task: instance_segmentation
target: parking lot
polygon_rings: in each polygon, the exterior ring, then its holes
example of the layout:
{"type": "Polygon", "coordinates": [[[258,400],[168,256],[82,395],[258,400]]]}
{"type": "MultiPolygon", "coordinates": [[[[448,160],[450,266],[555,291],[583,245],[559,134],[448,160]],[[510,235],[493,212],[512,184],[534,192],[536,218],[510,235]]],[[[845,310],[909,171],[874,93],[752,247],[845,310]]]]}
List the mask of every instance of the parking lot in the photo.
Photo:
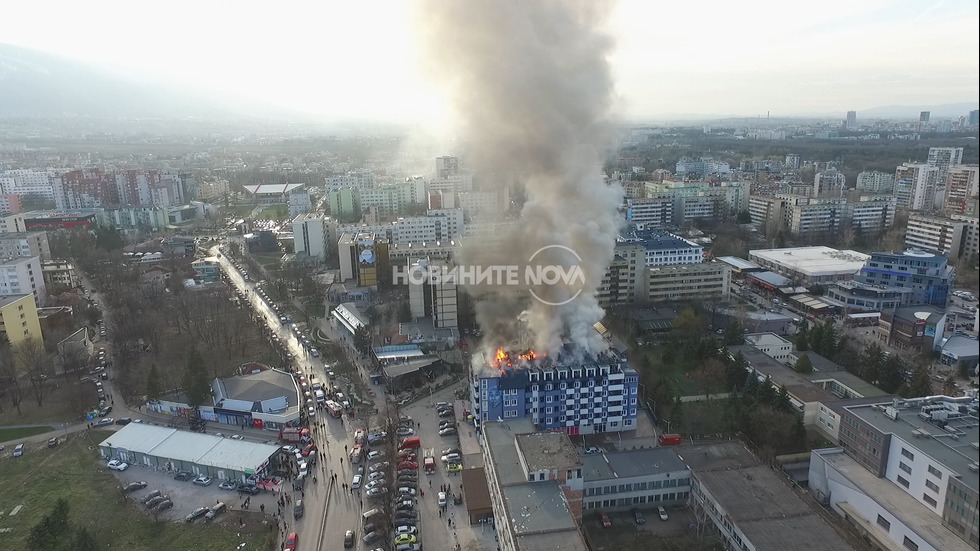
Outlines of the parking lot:
{"type": "MultiPolygon", "coordinates": [[[[127,497],[135,502],[133,506],[146,511],[141,501],[146,494],[157,489],[164,495],[170,497],[174,504],[171,509],[157,513],[158,518],[168,520],[182,520],[192,511],[200,507],[211,507],[220,501],[226,503],[228,509],[213,522],[238,522],[240,518],[247,523],[260,521],[253,516],[243,516],[242,504],[246,496],[240,496],[237,491],[219,489],[219,481],[215,480],[208,486],[200,486],[193,484],[191,480],[183,481],[174,480],[174,473],[132,466],[124,471],[113,471],[120,483],[120,489],[131,482],[140,481],[148,482],[146,488],[128,493],[127,497]]],[[[260,513],[263,504],[267,513],[276,513],[278,495],[264,490],[252,497],[247,512],[260,513]]],[[[207,522],[202,518],[195,522],[207,522]]]]}

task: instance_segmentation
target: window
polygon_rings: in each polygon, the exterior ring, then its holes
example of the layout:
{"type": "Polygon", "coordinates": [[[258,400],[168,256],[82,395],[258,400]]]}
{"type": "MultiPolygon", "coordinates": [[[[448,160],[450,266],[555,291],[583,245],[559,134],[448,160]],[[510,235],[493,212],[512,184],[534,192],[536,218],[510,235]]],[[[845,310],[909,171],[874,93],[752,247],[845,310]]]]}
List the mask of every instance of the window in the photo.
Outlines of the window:
{"type": "Polygon", "coordinates": [[[930,464],[927,468],[929,474],[933,476],[941,479],[942,477],[942,473],[937,469],[931,465],[930,464]]]}
{"type": "Polygon", "coordinates": [[[908,480],[901,476],[897,476],[897,482],[907,489],[910,485],[908,480]]]}
{"type": "Polygon", "coordinates": [[[905,463],[904,462],[900,462],[899,467],[902,471],[908,474],[912,473],[911,467],[905,463]]]}
{"type": "Polygon", "coordinates": [[[882,527],[887,531],[890,529],[890,522],[879,514],[877,517],[877,524],[882,527]]]}
{"type": "Polygon", "coordinates": [[[903,545],[908,549],[912,551],[917,551],[918,549],[918,545],[907,536],[904,537],[903,545]]]}
{"type": "Polygon", "coordinates": [[[936,507],[937,505],[937,500],[927,494],[923,494],[923,500],[927,503],[931,505],[932,507],[936,507]]]}
{"type": "Polygon", "coordinates": [[[939,491],[939,486],[931,481],[926,479],[925,483],[926,487],[934,492],[938,493],[939,491]]]}
{"type": "Polygon", "coordinates": [[[914,454],[910,452],[910,451],[904,448],[902,448],[901,452],[902,456],[903,456],[911,460],[914,460],[914,454]]]}

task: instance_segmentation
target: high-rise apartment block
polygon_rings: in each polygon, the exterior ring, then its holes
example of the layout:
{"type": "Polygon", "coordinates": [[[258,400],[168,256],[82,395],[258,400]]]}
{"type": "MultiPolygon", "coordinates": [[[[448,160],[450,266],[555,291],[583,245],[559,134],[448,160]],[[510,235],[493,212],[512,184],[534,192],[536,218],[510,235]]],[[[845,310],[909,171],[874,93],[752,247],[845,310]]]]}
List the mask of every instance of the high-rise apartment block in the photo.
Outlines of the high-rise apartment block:
{"type": "Polygon", "coordinates": [[[834,283],[828,288],[822,298],[848,311],[880,311],[904,306],[929,305],[945,309],[953,285],[954,269],[947,265],[948,257],[944,254],[918,250],[907,250],[899,252],[874,252],[853,280],[834,283]]]}
{"type": "Polygon", "coordinates": [[[897,167],[895,175],[895,194],[899,206],[912,210],[932,210],[935,204],[939,168],[925,163],[911,163],[907,162],[897,167]]]}
{"type": "Polygon", "coordinates": [[[34,296],[35,303],[38,307],[43,306],[46,298],[46,287],[44,281],[39,256],[31,257],[10,257],[0,260],[0,296],[30,294],[34,296]]]}
{"type": "Polygon", "coordinates": [[[943,205],[943,211],[948,214],[967,214],[971,199],[974,204],[980,194],[980,166],[974,164],[964,165],[950,166],[947,175],[945,193],[943,205]]]}
{"type": "Polygon", "coordinates": [[[908,249],[916,249],[940,252],[949,256],[950,261],[955,262],[964,254],[965,239],[968,226],[966,222],[953,220],[949,218],[914,213],[909,216],[904,246],[908,249]]]}
{"type": "Polygon", "coordinates": [[[846,115],[845,127],[849,130],[857,129],[857,115],[856,111],[848,111],[846,115]]]}
{"type": "Polygon", "coordinates": [[[856,189],[873,193],[891,193],[894,188],[894,174],[886,173],[878,171],[863,171],[857,174],[856,189]]]}

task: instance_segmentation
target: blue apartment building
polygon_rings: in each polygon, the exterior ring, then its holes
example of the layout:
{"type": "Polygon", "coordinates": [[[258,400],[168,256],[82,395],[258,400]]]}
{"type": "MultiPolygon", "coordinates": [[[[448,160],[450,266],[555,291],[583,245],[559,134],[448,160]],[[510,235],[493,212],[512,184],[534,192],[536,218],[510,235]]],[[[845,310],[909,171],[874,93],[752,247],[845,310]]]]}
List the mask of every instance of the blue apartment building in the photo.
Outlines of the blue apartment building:
{"type": "Polygon", "coordinates": [[[638,399],[638,374],[627,362],[625,358],[614,352],[606,352],[592,359],[575,353],[569,347],[556,358],[543,358],[518,365],[494,366],[480,354],[474,355],[474,362],[482,362],[486,365],[474,364],[471,379],[471,408],[478,427],[488,421],[529,418],[538,431],[564,431],[570,436],[636,430],[638,399]]]}

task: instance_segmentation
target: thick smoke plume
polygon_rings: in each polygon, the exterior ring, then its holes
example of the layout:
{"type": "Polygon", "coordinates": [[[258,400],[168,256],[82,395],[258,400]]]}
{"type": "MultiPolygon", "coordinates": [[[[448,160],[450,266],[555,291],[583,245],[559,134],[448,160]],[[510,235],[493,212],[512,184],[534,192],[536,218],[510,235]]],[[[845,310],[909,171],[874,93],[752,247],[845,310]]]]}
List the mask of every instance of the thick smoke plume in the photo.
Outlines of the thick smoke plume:
{"type": "Polygon", "coordinates": [[[468,265],[516,265],[524,266],[540,248],[552,246],[536,255],[534,264],[580,265],[584,279],[567,285],[526,285],[519,289],[494,287],[470,289],[478,298],[476,313],[489,347],[511,346],[524,340],[540,351],[554,353],[566,339],[594,352],[602,348],[602,340],[591,327],[604,315],[594,295],[613,256],[613,249],[620,225],[621,187],[605,185],[601,172],[602,159],[607,142],[613,86],[607,58],[613,44],[602,28],[608,4],[591,0],[575,1],[522,0],[465,1],[423,0],[416,25],[425,36],[425,57],[433,73],[447,84],[468,143],[466,165],[486,174],[518,174],[526,183],[526,200],[517,230],[494,246],[471,240],[457,263],[468,265]],[[525,311],[525,324],[516,320],[525,311]]]}

